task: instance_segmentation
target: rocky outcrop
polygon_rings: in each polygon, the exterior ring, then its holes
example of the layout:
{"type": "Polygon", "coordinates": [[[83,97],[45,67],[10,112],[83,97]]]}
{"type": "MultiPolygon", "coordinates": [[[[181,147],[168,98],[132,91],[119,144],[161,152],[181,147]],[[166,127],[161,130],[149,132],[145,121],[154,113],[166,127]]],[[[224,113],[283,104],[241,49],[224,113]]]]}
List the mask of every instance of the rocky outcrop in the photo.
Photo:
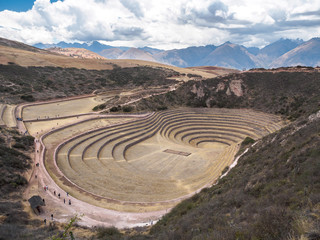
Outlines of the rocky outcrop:
{"type": "Polygon", "coordinates": [[[239,80],[232,80],[229,85],[229,87],[231,91],[232,92],[237,96],[239,96],[237,97],[243,96],[243,92],[242,85],[243,81],[241,79],[239,80]]]}

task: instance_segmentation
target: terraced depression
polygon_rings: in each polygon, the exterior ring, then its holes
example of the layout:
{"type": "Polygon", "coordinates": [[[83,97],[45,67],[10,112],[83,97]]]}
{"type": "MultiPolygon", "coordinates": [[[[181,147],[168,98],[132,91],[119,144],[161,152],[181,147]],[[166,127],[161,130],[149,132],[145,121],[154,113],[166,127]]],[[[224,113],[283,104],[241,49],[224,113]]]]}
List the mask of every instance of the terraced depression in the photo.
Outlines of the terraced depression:
{"type": "Polygon", "coordinates": [[[192,109],[185,108],[140,115],[128,115],[119,117],[110,115],[93,119],[89,119],[53,131],[44,135],[42,139],[47,151],[45,151],[45,165],[50,175],[60,187],[76,198],[101,207],[122,211],[139,212],[162,210],[173,206],[183,199],[208,186],[215,182],[225,167],[231,165],[240,144],[246,136],[258,139],[281,128],[283,124],[280,117],[250,110],[214,109],[192,109]]]}

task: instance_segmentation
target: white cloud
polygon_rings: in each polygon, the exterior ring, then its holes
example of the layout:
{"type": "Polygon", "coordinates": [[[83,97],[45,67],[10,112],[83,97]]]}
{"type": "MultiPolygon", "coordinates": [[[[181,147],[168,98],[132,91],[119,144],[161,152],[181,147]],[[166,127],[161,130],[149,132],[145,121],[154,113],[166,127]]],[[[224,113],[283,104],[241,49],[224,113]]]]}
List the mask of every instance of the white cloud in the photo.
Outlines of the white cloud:
{"type": "Polygon", "coordinates": [[[320,0],[294,0],[290,1],[284,0],[167,0],[160,1],[156,0],[65,0],[52,3],[48,0],[36,0],[32,9],[26,12],[14,12],[5,10],[0,13],[0,36],[32,44],[40,42],[47,43],[62,41],[72,42],[77,41],[83,41],[102,40],[107,42],[111,45],[144,46],[158,47],[165,49],[186,47],[192,45],[221,44],[226,41],[252,46],[256,45],[262,46],[281,37],[310,39],[320,34],[320,0]]]}

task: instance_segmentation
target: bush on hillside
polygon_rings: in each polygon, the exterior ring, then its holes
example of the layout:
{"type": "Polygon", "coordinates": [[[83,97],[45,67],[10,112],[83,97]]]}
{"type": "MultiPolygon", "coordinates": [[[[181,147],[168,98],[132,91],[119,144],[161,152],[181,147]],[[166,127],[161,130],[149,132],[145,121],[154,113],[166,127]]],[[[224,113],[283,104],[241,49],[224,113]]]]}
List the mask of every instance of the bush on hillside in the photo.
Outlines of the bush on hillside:
{"type": "Polygon", "coordinates": [[[123,112],[132,112],[133,111],[133,107],[128,105],[129,106],[123,106],[122,108],[123,112]]]}
{"type": "Polygon", "coordinates": [[[242,142],[242,144],[240,145],[245,146],[251,144],[252,144],[256,141],[255,140],[249,137],[246,137],[242,142]]]}
{"type": "Polygon", "coordinates": [[[20,98],[25,101],[32,102],[36,100],[34,98],[33,95],[22,95],[20,98]]]}
{"type": "Polygon", "coordinates": [[[97,227],[96,232],[97,230],[97,238],[100,239],[109,239],[111,240],[116,239],[120,239],[120,238],[122,235],[118,229],[114,227],[105,227],[99,226],[101,227],[97,227]]]}

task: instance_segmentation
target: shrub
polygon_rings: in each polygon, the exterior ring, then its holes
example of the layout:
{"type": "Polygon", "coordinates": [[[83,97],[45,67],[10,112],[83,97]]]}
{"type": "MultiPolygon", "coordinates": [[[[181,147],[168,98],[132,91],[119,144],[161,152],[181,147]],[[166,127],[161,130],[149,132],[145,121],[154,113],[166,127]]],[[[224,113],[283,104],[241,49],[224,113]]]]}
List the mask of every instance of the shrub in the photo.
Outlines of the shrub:
{"type": "Polygon", "coordinates": [[[102,104],[95,106],[93,109],[93,111],[103,110],[106,106],[106,104],[102,104]]]}
{"type": "Polygon", "coordinates": [[[201,76],[196,74],[187,74],[187,77],[192,78],[193,77],[197,78],[201,78],[201,76]]]}
{"type": "Polygon", "coordinates": [[[27,149],[25,145],[21,143],[17,142],[13,145],[14,148],[26,150],[27,149]]]}
{"type": "Polygon", "coordinates": [[[121,110],[121,106],[119,105],[120,106],[115,107],[117,106],[113,106],[111,109],[110,107],[110,112],[117,112],[121,110]]]}
{"type": "Polygon", "coordinates": [[[160,106],[156,108],[158,109],[156,110],[161,111],[166,110],[169,108],[166,106],[160,106]]]}
{"type": "Polygon", "coordinates": [[[98,227],[97,230],[97,237],[100,239],[110,239],[110,236],[113,239],[120,239],[118,238],[122,235],[117,228],[113,227],[98,227]]]}
{"type": "Polygon", "coordinates": [[[28,182],[24,177],[20,175],[17,175],[13,178],[15,179],[12,179],[10,184],[14,187],[22,186],[27,184],[28,182]]]}
{"type": "Polygon", "coordinates": [[[36,100],[34,98],[33,95],[22,95],[20,98],[25,101],[32,102],[36,100]]]}
{"type": "MultiPolygon", "coordinates": [[[[17,144],[18,143],[24,145],[26,146],[24,147],[28,147],[33,146],[34,142],[34,138],[35,137],[31,136],[26,135],[28,136],[16,137],[14,135],[14,138],[17,144]]],[[[17,148],[19,148],[18,146],[17,148]]]]}
{"type": "Polygon", "coordinates": [[[121,109],[123,109],[123,112],[129,112],[133,111],[133,107],[131,106],[125,106],[121,109]]]}
{"type": "Polygon", "coordinates": [[[249,144],[253,144],[255,141],[255,140],[249,137],[247,137],[243,140],[242,145],[242,146],[249,145],[249,144]]]}
{"type": "Polygon", "coordinates": [[[285,239],[289,237],[288,234],[293,231],[292,222],[293,224],[293,216],[288,212],[284,209],[280,209],[276,207],[268,210],[266,210],[261,213],[253,227],[253,232],[254,236],[253,239],[285,239]]]}
{"type": "MultiPolygon", "coordinates": [[[[53,240],[66,240],[68,239],[75,240],[75,238],[71,229],[76,222],[81,219],[81,215],[79,218],[77,214],[76,216],[72,217],[69,222],[65,227],[64,232],[61,233],[56,235],[51,238],[53,240]]],[[[50,222],[49,229],[49,230],[53,231],[57,229],[55,222],[50,222]]]]}

